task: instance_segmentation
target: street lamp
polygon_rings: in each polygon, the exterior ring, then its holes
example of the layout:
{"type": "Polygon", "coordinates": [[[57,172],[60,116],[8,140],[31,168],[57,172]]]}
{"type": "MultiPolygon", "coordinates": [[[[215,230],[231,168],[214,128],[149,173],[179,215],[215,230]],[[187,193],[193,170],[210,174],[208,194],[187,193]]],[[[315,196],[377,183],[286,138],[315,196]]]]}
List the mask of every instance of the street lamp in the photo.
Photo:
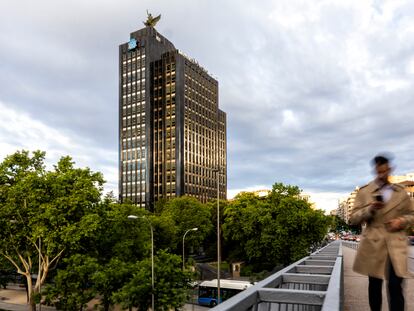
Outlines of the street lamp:
{"type": "Polygon", "coordinates": [[[220,168],[218,168],[213,170],[217,173],[217,304],[221,303],[220,302],[220,266],[221,262],[220,249],[220,219],[219,198],[219,184],[220,180],[219,178],[220,168]]]}
{"type": "Polygon", "coordinates": [[[186,231],[183,236],[183,244],[182,242],[183,248],[183,253],[182,257],[183,265],[183,271],[185,267],[185,250],[184,246],[185,240],[185,236],[186,236],[188,232],[192,231],[196,231],[198,230],[197,226],[196,228],[193,228],[186,231]]]}
{"type": "Polygon", "coordinates": [[[151,222],[144,216],[129,215],[128,218],[128,219],[135,220],[139,218],[141,219],[145,219],[148,223],[150,225],[151,233],[151,275],[152,295],[152,311],[155,311],[154,292],[154,245],[153,228],[151,222]]]}

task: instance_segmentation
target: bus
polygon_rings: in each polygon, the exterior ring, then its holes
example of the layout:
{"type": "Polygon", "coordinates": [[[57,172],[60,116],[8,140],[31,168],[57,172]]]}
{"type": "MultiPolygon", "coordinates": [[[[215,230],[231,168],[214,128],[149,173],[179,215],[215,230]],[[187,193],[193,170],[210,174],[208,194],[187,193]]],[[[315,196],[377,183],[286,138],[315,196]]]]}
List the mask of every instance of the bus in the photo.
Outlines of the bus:
{"type": "MultiPolygon", "coordinates": [[[[199,284],[198,293],[198,304],[201,305],[213,307],[217,305],[217,279],[209,281],[204,281],[199,284]]],[[[222,302],[237,294],[251,286],[253,286],[250,282],[246,281],[232,280],[224,279],[220,279],[220,302],[222,302]]]]}

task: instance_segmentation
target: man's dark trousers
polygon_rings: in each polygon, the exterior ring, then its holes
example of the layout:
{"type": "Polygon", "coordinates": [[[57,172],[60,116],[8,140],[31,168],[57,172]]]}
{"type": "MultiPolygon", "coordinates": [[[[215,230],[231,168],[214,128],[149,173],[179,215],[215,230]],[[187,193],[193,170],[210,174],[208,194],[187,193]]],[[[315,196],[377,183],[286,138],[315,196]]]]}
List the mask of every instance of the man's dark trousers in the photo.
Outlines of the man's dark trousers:
{"type": "MultiPolygon", "coordinates": [[[[388,292],[388,297],[389,307],[390,311],[404,311],[404,300],[402,284],[403,278],[398,277],[395,273],[394,268],[389,260],[389,269],[388,292]]],[[[371,311],[381,311],[382,297],[382,286],[383,280],[378,278],[373,277],[369,276],[369,302],[371,311]]]]}

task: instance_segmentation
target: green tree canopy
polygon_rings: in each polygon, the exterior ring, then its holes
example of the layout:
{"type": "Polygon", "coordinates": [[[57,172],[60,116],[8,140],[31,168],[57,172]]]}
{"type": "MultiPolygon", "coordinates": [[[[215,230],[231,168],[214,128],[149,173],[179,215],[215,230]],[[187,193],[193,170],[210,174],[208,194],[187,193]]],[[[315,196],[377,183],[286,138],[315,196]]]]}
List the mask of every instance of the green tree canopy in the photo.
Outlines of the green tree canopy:
{"type": "Polygon", "coordinates": [[[97,228],[97,222],[94,210],[100,200],[103,182],[102,174],[93,172],[88,168],[75,168],[73,162],[70,157],[62,157],[52,170],[46,170],[44,162],[45,152],[35,151],[31,156],[28,151],[22,151],[6,157],[0,165],[0,228],[0,255],[10,261],[18,272],[26,277],[31,307],[35,309],[34,298],[45,280],[49,270],[55,265],[65,251],[69,251],[78,248],[82,241],[94,235],[97,228]],[[36,284],[32,284],[31,274],[38,272],[36,284]]]}
{"type": "Polygon", "coordinates": [[[182,239],[185,232],[190,229],[195,228],[199,229],[195,232],[189,233],[186,237],[185,245],[197,247],[202,244],[207,235],[213,230],[213,225],[211,222],[211,212],[209,208],[194,198],[184,196],[172,199],[166,203],[160,216],[168,222],[167,218],[171,220],[175,227],[175,231],[173,236],[169,236],[174,251],[179,254],[181,253],[182,239]]]}
{"type": "MultiPolygon", "coordinates": [[[[160,311],[168,311],[175,308],[179,308],[184,304],[191,277],[190,273],[182,270],[180,256],[174,255],[161,250],[157,254],[155,258],[155,287],[154,285],[155,310],[160,311]]],[[[114,300],[120,303],[125,309],[135,307],[139,310],[147,310],[151,305],[151,296],[152,292],[151,279],[151,261],[148,259],[136,263],[134,266],[134,273],[130,281],[121,288],[118,293],[114,294],[114,300]]]]}
{"type": "Polygon", "coordinates": [[[266,269],[270,270],[281,264],[286,265],[305,256],[312,245],[322,240],[327,231],[329,220],[321,211],[313,210],[308,202],[300,198],[300,191],[299,187],[276,183],[268,197],[259,197],[252,193],[244,193],[237,196],[227,207],[224,212],[225,216],[225,222],[223,226],[223,234],[228,244],[233,246],[229,256],[233,260],[242,260],[254,265],[259,269],[266,269]]]}

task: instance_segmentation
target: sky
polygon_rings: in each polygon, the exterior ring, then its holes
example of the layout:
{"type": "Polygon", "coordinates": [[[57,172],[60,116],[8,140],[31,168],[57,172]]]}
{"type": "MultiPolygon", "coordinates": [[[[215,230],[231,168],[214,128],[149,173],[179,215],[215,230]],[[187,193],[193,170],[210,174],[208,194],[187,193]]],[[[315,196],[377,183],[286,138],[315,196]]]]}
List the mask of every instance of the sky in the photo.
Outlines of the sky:
{"type": "Polygon", "coordinates": [[[373,176],[369,162],[377,153],[388,152],[393,154],[396,175],[414,172],[414,127],[412,107],[414,96],[414,1],[314,0],[240,1],[214,0],[141,1],[77,0],[66,1],[46,0],[1,0],[0,8],[0,160],[17,150],[45,150],[48,163],[53,164],[62,156],[71,155],[78,166],[102,172],[106,180],[105,191],[118,190],[118,45],[128,41],[130,32],[143,28],[147,9],[154,15],[162,15],[156,29],[187,55],[195,59],[219,81],[219,107],[227,113],[228,193],[229,198],[241,190],[269,189],[277,182],[298,186],[312,196],[318,207],[328,211],[337,207],[338,199],[350,193],[356,186],[366,184],[373,176]]]}

